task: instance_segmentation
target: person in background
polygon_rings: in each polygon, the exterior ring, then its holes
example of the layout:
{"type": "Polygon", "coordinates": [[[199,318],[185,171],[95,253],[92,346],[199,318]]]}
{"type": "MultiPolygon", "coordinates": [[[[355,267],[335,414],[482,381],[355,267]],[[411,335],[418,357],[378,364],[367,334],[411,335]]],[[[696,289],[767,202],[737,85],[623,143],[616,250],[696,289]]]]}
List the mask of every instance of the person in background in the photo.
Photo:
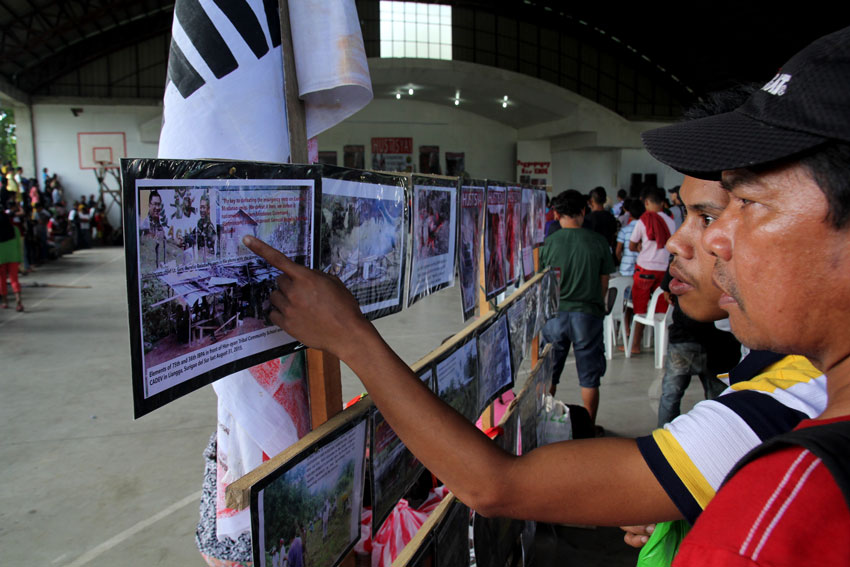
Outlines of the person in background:
{"type": "Polygon", "coordinates": [[[617,231],[619,227],[616,218],[608,211],[604,208],[607,197],[604,187],[599,186],[590,191],[587,203],[589,210],[585,216],[583,227],[599,234],[605,239],[612,253],[615,247],[617,231]]]}
{"type": "Polygon", "coordinates": [[[631,250],[628,245],[631,235],[638,220],[645,211],[643,204],[639,199],[628,199],[624,208],[629,220],[618,232],[616,242],[615,255],[619,264],[619,273],[623,276],[633,276],[638,255],[638,253],[631,250]]]}
{"type": "MultiPolygon", "coordinates": [[[[675,231],[675,226],[672,218],[662,212],[665,198],[663,189],[648,186],[643,192],[641,197],[646,210],[637,222],[630,238],[630,250],[639,253],[636,262],[632,292],[632,301],[635,314],[646,314],[652,294],[661,282],[666,272],[669,259],[669,254],[665,248],[666,242],[675,231]]],[[[632,354],[640,354],[640,347],[644,329],[644,325],[637,325],[635,329],[632,354]]],[[[668,307],[666,300],[660,297],[656,305],[656,313],[664,313],[668,307]]]]}
{"type": "Polygon", "coordinates": [[[21,294],[21,286],[18,279],[18,269],[22,259],[22,245],[21,234],[17,226],[13,222],[11,217],[4,211],[0,209],[0,308],[5,309],[9,308],[8,297],[7,277],[10,281],[12,290],[15,294],[16,302],[16,309],[19,313],[24,311],[21,294]]]}
{"type": "Polygon", "coordinates": [[[583,404],[594,424],[598,410],[600,381],[606,370],[603,341],[604,298],[607,292],[609,275],[614,271],[613,259],[607,243],[601,235],[583,227],[586,199],[577,191],[568,190],[558,195],[552,202],[561,229],[546,238],[540,252],[541,265],[549,267],[559,274],[560,291],[558,313],[543,326],[543,343],[552,343],[554,352],[551,394],[555,394],[571,345],[575,354],[577,371],[583,404]]]}
{"type": "Polygon", "coordinates": [[[676,229],[680,227],[684,220],[685,208],[680,197],[680,186],[676,186],[668,190],[670,203],[669,212],[673,218],[676,229]]]}
{"type": "Polygon", "coordinates": [[[619,189],[617,192],[617,201],[611,209],[611,213],[618,219],[625,209],[625,202],[627,198],[627,192],[623,189],[619,189]]]}

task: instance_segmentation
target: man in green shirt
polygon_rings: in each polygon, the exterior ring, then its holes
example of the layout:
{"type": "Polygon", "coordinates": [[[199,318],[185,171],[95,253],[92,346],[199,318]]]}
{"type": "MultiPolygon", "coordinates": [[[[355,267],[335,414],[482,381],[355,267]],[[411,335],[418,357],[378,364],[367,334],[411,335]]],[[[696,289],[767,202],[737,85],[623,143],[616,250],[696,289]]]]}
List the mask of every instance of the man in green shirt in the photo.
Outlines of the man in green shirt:
{"type": "Polygon", "coordinates": [[[557,315],[545,323],[543,330],[544,343],[552,343],[554,359],[551,394],[555,393],[571,344],[573,345],[583,404],[594,424],[598,409],[600,380],[606,369],[603,341],[604,297],[607,292],[609,276],[615,269],[609,247],[604,238],[595,232],[582,228],[585,212],[586,198],[576,190],[567,190],[554,198],[552,204],[556,219],[561,228],[547,237],[541,250],[541,261],[560,276],[560,301],[557,315]]]}

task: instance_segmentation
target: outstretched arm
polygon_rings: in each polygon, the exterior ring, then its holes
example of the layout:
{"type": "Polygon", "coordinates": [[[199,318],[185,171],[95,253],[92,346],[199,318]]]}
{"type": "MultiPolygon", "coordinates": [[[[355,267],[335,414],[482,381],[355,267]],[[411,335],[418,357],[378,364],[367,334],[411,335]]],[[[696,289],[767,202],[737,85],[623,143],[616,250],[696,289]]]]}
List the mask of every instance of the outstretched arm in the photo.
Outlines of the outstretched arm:
{"type": "Polygon", "coordinates": [[[634,440],[617,438],[573,441],[544,446],[518,458],[503,451],[464,418],[432,393],[391,349],[361,313],[355,299],[338,279],[298,265],[256,238],[245,237],[245,245],[285,273],[277,279],[279,288],[271,294],[272,321],[304,344],[331,353],[347,364],[359,377],[382,414],[409,449],[466,504],[486,516],[499,516],[563,523],[577,523],[618,526],[679,518],[679,513],[645,463],[634,440]]]}

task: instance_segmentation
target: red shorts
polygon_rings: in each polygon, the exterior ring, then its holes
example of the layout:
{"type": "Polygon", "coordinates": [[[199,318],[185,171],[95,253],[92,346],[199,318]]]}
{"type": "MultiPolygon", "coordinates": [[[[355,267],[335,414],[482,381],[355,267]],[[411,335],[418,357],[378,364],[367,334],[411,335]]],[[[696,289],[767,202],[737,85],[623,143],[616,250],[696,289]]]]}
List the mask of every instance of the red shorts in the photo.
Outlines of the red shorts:
{"type": "MultiPolygon", "coordinates": [[[[660,285],[666,271],[657,271],[644,269],[636,265],[633,277],[633,286],[631,292],[634,313],[639,314],[643,314],[647,312],[648,305],[652,294],[660,285]]],[[[665,313],[669,305],[662,295],[657,302],[655,312],[660,313],[665,313]]]]}

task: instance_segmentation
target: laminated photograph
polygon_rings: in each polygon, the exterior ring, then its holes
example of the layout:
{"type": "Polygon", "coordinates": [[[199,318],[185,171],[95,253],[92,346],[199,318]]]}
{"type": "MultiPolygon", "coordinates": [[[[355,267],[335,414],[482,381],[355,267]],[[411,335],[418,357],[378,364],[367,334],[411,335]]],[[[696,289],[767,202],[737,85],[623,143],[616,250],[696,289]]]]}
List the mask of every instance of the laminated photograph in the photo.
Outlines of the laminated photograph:
{"type": "Polygon", "coordinates": [[[534,217],[534,247],[542,246],[545,238],[546,206],[546,202],[547,194],[545,189],[538,189],[534,191],[534,209],[533,213],[534,217]]]}
{"type": "Polygon", "coordinates": [[[313,268],[317,227],[318,174],[316,167],[230,162],[138,159],[122,160],[125,240],[135,416],[139,417],[218,378],[296,350],[301,345],[269,320],[270,295],[281,272],[250,252],[242,243],[242,236],[250,235],[263,240],[300,264],[313,268]]]}
{"type": "Polygon", "coordinates": [[[524,295],[526,306],[525,329],[525,339],[526,347],[530,349],[533,341],[539,331],[537,327],[538,317],[538,303],[540,286],[539,281],[530,286],[526,291],[524,295]]]}
{"type": "Polygon", "coordinates": [[[372,418],[370,457],[372,486],[372,536],[377,533],[398,502],[411,488],[424,469],[423,465],[417,460],[382,416],[381,412],[375,407],[372,418]]]}
{"type": "Polygon", "coordinates": [[[528,294],[524,294],[512,302],[507,311],[513,367],[519,369],[527,348],[530,343],[526,343],[526,312],[527,306],[525,296],[528,294]]]}
{"type": "Polygon", "coordinates": [[[485,221],[484,255],[485,277],[485,296],[488,301],[506,289],[506,273],[507,259],[505,231],[506,201],[506,186],[488,183],[486,196],[487,202],[485,221]]]}
{"type": "Polygon", "coordinates": [[[448,179],[413,175],[410,180],[413,187],[412,231],[413,239],[408,296],[408,305],[411,305],[423,297],[454,284],[457,256],[456,252],[457,222],[457,181],[453,178],[448,179]]]}
{"type": "Polygon", "coordinates": [[[521,235],[520,252],[522,263],[523,277],[526,281],[534,275],[535,271],[533,251],[535,244],[535,232],[536,228],[535,219],[535,202],[534,200],[535,190],[524,186],[522,190],[521,219],[520,223],[521,229],[521,235]]]}
{"type": "Polygon", "coordinates": [[[506,267],[506,285],[512,285],[519,281],[520,273],[520,240],[522,193],[522,188],[513,186],[507,188],[506,196],[507,200],[505,219],[505,245],[506,267]]]}
{"type": "Polygon", "coordinates": [[[471,422],[475,422],[479,416],[478,385],[479,370],[478,365],[477,338],[473,333],[470,338],[461,344],[454,350],[436,361],[436,370],[437,390],[439,397],[471,422]]]}
{"type": "Polygon", "coordinates": [[[276,567],[280,565],[301,565],[305,567],[333,567],[342,561],[360,538],[360,519],[362,508],[368,411],[360,419],[349,422],[312,448],[301,452],[251,488],[252,549],[254,565],[261,567],[276,567]]]}
{"type": "Polygon", "coordinates": [[[403,177],[324,166],[322,171],[321,232],[321,248],[319,252],[320,269],[339,278],[353,294],[359,303],[362,311],[370,320],[401,311],[403,296],[407,226],[404,181],[403,177]]]}
{"type": "Polygon", "coordinates": [[[507,316],[503,313],[478,334],[479,374],[479,403],[478,410],[479,416],[486,407],[502,393],[510,388],[513,384],[508,322],[507,316]]]}
{"type": "Polygon", "coordinates": [[[437,566],[468,567],[470,563],[469,538],[470,512],[469,508],[457,499],[452,504],[450,509],[436,528],[436,540],[437,566]]]}
{"type": "Polygon", "coordinates": [[[472,181],[470,185],[462,185],[461,190],[460,229],[458,270],[460,279],[463,314],[465,321],[473,317],[478,306],[480,282],[481,235],[483,230],[486,187],[486,182],[482,181],[478,182],[472,181]]]}

